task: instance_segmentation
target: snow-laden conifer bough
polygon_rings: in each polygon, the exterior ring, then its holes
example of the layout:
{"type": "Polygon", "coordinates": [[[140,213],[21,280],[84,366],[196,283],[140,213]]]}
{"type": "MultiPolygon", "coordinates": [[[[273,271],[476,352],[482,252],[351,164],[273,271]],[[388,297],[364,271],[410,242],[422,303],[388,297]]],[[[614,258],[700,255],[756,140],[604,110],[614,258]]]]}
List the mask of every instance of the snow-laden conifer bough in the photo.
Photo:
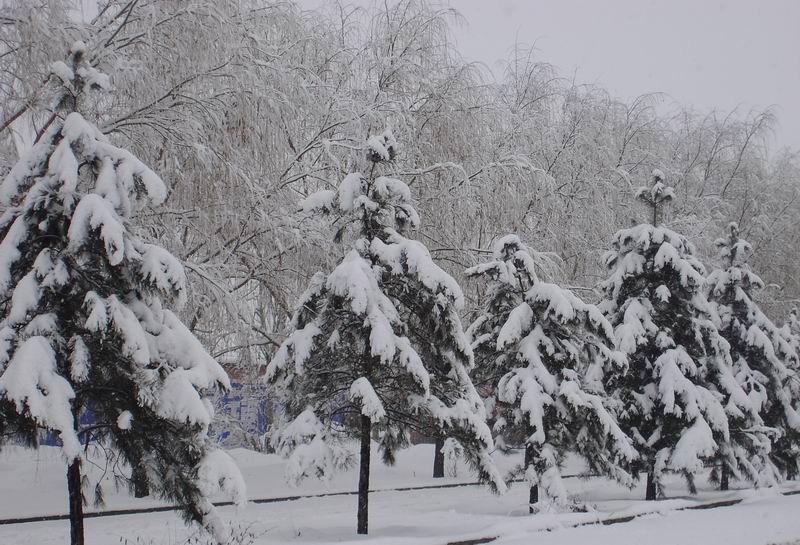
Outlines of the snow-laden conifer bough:
{"type": "Polygon", "coordinates": [[[595,306],[584,302],[569,290],[539,279],[536,272],[534,254],[516,235],[506,235],[495,242],[492,260],[468,269],[466,275],[472,277],[486,276],[490,278],[484,310],[468,329],[476,356],[475,380],[487,392],[487,410],[496,415],[494,431],[504,443],[525,445],[524,476],[530,487],[529,503],[531,513],[551,504],[563,507],[568,503],[567,492],[561,477],[561,468],[566,455],[571,452],[584,457],[589,472],[610,477],[629,486],[633,481],[626,468],[637,455],[631,441],[616,423],[617,402],[606,393],[606,383],[625,371],[627,363],[624,355],[615,350],[611,326],[595,306]]]}
{"type": "Polygon", "coordinates": [[[420,220],[412,204],[410,190],[404,182],[377,172],[391,167],[398,145],[390,130],[367,141],[370,174],[350,173],[333,189],[311,194],[300,204],[304,213],[329,215],[343,228],[354,226],[354,238],[343,260],[330,273],[317,273],[300,299],[291,324],[291,332],[267,367],[266,379],[281,393],[289,422],[270,438],[277,451],[290,457],[286,477],[293,483],[310,476],[326,479],[336,470],[354,463],[351,441],[360,441],[357,533],[368,532],[368,494],[371,438],[376,440],[385,463],[393,464],[396,450],[408,446],[411,431],[449,438],[451,447],[456,442],[481,479],[495,491],[505,491],[505,484],[489,453],[494,446],[482,402],[468,375],[474,356],[457,314],[465,301],[458,283],[433,262],[425,245],[402,235],[407,228],[416,228],[420,220]]]}
{"type": "Polygon", "coordinates": [[[744,478],[756,484],[771,484],[783,477],[794,479],[798,474],[798,456],[800,452],[800,416],[796,409],[800,396],[799,361],[795,346],[763,312],[753,298],[764,286],[763,282],[750,268],[746,260],[753,254],[750,244],[739,237],[739,230],[734,222],[728,226],[728,236],[717,240],[716,245],[720,250],[722,267],[711,272],[707,279],[707,294],[720,320],[720,332],[729,344],[735,376],[764,422],[753,421],[734,411],[729,411],[730,443],[721,448],[718,454],[721,472],[719,476],[723,490],[727,488],[729,472],[738,478],[744,478]]]}
{"type": "MultiPolygon", "coordinates": [[[[0,187],[0,295],[0,440],[21,440],[35,447],[41,429],[58,433],[67,470],[72,544],[83,544],[81,463],[90,442],[104,445],[149,485],[150,492],[181,505],[186,519],[200,523],[221,543],[226,540],[226,529],[209,498],[222,491],[239,504],[245,501],[244,483],[230,456],[214,448],[206,435],[214,414],[207,393],[230,386],[226,373],[168,306],[182,304],[186,297],[186,280],[182,264],[164,249],[144,241],[133,233],[131,223],[143,207],[161,205],[168,195],[164,181],[129,152],[119,148],[81,115],[87,93],[109,87],[109,79],[89,65],[84,44],[77,42],[71,49],[68,61],[52,65],[60,87],[57,121],[11,170],[0,187]],[[81,424],[82,416],[90,411],[91,424],[81,424]]],[[[102,489],[98,486],[95,499],[102,502],[102,489]]]]}
{"type": "Polygon", "coordinates": [[[800,354],[800,312],[797,308],[793,308],[790,312],[788,318],[780,329],[781,336],[794,348],[796,353],[800,354]]]}
{"type": "Polygon", "coordinates": [[[693,491],[693,475],[720,451],[732,451],[729,415],[757,429],[762,425],[757,408],[734,378],[728,343],[718,332],[719,318],[705,296],[705,269],[695,255],[694,247],[686,238],[659,224],[659,215],[674,196],[674,191],[663,183],[664,174],[657,169],[653,174],[653,186],[638,189],[637,197],[650,208],[652,223],[644,223],[617,232],[613,237],[612,249],[604,256],[611,276],[600,284],[606,293],[601,307],[614,329],[617,345],[628,357],[628,370],[613,387],[620,403],[619,421],[622,428],[633,440],[640,456],[633,469],[647,472],[646,499],[654,499],[660,494],[662,474],[667,471],[682,473],[693,491]]]}

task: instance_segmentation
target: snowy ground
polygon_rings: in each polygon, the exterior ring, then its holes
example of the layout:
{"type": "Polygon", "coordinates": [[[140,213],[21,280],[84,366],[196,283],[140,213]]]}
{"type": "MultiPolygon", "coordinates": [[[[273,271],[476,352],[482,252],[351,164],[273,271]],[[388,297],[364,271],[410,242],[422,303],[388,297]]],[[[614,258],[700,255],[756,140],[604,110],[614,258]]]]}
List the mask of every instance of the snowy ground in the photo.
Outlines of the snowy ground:
{"type": "MultiPolygon", "coordinates": [[[[586,481],[568,480],[571,492],[582,495],[595,511],[584,513],[547,513],[527,516],[526,492],[520,484],[500,498],[479,487],[468,487],[406,492],[376,492],[370,496],[370,536],[365,538],[354,535],[356,496],[323,497],[276,503],[252,504],[238,512],[233,508],[221,509],[237,534],[245,530],[254,536],[254,545],[347,543],[420,545],[498,536],[497,544],[556,544],[591,543],[636,544],[761,545],[790,542],[800,539],[800,496],[781,496],[773,490],[754,491],[738,490],[722,493],[701,482],[699,496],[689,496],[678,479],[668,489],[669,500],[648,503],[638,500],[644,495],[641,488],[630,491],[599,479],[586,481]],[[707,501],[727,499],[745,497],[743,504],[710,510],[673,512],[675,508],[707,501]],[[604,518],[651,512],[633,522],[609,526],[593,525],[574,528],[569,527],[604,518]]],[[[0,518],[63,513],[66,502],[63,468],[55,449],[43,449],[39,454],[12,448],[0,454],[0,518]]],[[[174,512],[88,519],[86,523],[87,543],[95,545],[181,545],[198,532],[185,528],[174,512]]],[[[245,451],[233,451],[248,482],[250,498],[257,498],[354,490],[356,476],[354,472],[338,477],[328,488],[314,481],[294,490],[282,482],[283,462],[279,458],[245,451]]],[[[402,453],[395,468],[374,466],[373,487],[419,486],[473,480],[463,468],[457,478],[431,479],[432,446],[421,445],[402,453]]],[[[63,545],[68,535],[67,521],[0,526],[0,545],[63,545]]],[[[150,499],[137,500],[111,489],[106,500],[108,509],[159,505],[150,499]]],[[[507,467],[515,460],[503,460],[507,467]]]]}

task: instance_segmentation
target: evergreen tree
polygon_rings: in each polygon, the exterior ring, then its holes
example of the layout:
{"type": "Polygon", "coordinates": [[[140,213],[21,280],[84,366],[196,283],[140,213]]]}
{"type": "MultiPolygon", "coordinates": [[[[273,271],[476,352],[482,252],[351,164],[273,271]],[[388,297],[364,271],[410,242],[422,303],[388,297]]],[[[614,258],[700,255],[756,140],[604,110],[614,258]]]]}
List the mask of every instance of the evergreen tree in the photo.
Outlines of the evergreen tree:
{"type": "Polygon", "coordinates": [[[524,472],[530,487],[530,510],[535,511],[540,487],[546,499],[564,505],[567,501],[567,493],[561,478],[561,467],[566,454],[573,451],[587,460],[589,472],[609,476],[628,485],[633,481],[625,468],[636,456],[631,440],[621,431],[614,416],[615,403],[605,392],[606,377],[625,372],[625,356],[613,349],[613,329],[597,308],[582,301],[569,290],[537,279],[532,252],[515,235],[508,235],[495,242],[493,260],[467,270],[468,277],[488,276],[490,280],[484,311],[468,329],[477,360],[482,367],[476,373],[480,382],[493,385],[490,403],[496,405],[497,419],[494,430],[507,442],[525,444],[524,472]]]}
{"type": "Polygon", "coordinates": [[[186,300],[186,281],[181,263],[163,248],[145,242],[134,233],[132,222],[143,207],[160,205],[167,197],[167,188],[160,178],[130,153],[117,147],[79,113],[91,89],[108,87],[108,78],[89,65],[85,46],[78,41],[70,52],[69,63],[57,62],[52,68],[60,82],[59,119],[12,169],[0,187],[0,292],[3,302],[0,311],[0,406],[1,438],[19,440],[36,447],[39,429],[58,433],[67,465],[72,544],[83,544],[83,513],[82,466],[84,446],[97,441],[110,448],[130,467],[143,468],[152,490],[161,498],[181,506],[186,518],[202,524],[221,542],[225,540],[224,527],[209,498],[221,489],[244,502],[244,484],[229,456],[213,447],[206,434],[214,413],[206,394],[229,387],[228,376],[168,306],[186,300]],[[91,424],[79,423],[87,411],[91,411],[91,424]]]}
{"type": "MultiPolygon", "coordinates": [[[[773,436],[770,464],[765,464],[766,471],[775,468],[785,475],[796,475],[797,465],[800,416],[797,411],[800,389],[797,371],[799,365],[797,349],[782,329],[777,327],[761,310],[752,298],[765,286],[760,278],[752,272],[746,261],[752,252],[750,245],[740,237],[736,224],[730,224],[728,238],[716,240],[726,269],[715,270],[708,278],[710,299],[716,304],[723,323],[723,331],[730,344],[737,377],[758,408],[765,425],[771,429],[773,436]]],[[[774,478],[777,472],[768,475],[774,478]]]]}
{"type": "Polygon", "coordinates": [[[388,129],[381,137],[370,137],[368,159],[373,163],[369,176],[354,172],[343,179],[336,191],[325,190],[312,194],[301,203],[304,212],[333,214],[343,227],[355,226],[358,234],[344,258],[329,274],[317,273],[299,302],[291,324],[291,333],[270,362],[265,376],[283,395],[288,424],[271,438],[278,451],[291,456],[286,474],[295,482],[308,476],[329,477],[335,469],[347,466],[352,459],[346,443],[353,439],[360,441],[357,530],[364,535],[368,530],[368,498],[371,438],[375,432],[384,463],[394,464],[396,450],[409,445],[409,432],[436,433],[457,440],[482,479],[497,491],[506,487],[487,452],[494,446],[481,401],[467,374],[474,358],[457,313],[463,305],[463,295],[456,281],[434,263],[424,245],[400,234],[406,229],[418,227],[419,219],[413,207],[409,187],[398,179],[375,175],[375,170],[391,163],[398,145],[388,129]]]}
{"type": "Polygon", "coordinates": [[[652,221],[621,230],[614,235],[612,246],[605,259],[611,276],[601,284],[607,297],[601,306],[613,327],[619,349],[628,354],[628,372],[621,376],[615,388],[623,407],[619,415],[620,426],[633,440],[640,454],[634,469],[647,472],[646,499],[655,499],[662,489],[662,477],[666,471],[681,472],[687,479],[690,489],[694,491],[693,476],[716,453],[719,445],[730,442],[728,414],[753,414],[752,404],[731,373],[728,343],[720,336],[715,324],[717,320],[703,292],[705,270],[694,254],[694,247],[686,238],[657,223],[663,207],[674,198],[674,191],[663,183],[663,173],[655,170],[653,186],[638,189],[637,198],[649,206],[652,221]]]}
{"type": "Polygon", "coordinates": [[[800,384],[792,368],[797,366],[797,353],[782,335],[780,330],[761,310],[752,298],[763,287],[763,283],[746,262],[753,251],[748,243],[739,237],[738,225],[731,222],[727,238],[717,240],[715,244],[720,250],[723,268],[714,270],[707,278],[707,295],[720,319],[720,334],[728,341],[735,376],[760,416],[759,420],[729,410],[730,443],[719,450],[721,488],[727,490],[729,474],[760,484],[772,484],[779,475],[773,460],[782,471],[787,471],[788,452],[774,451],[770,460],[770,434],[777,434],[775,444],[786,449],[797,442],[797,431],[800,419],[792,404],[797,401],[800,384]]]}

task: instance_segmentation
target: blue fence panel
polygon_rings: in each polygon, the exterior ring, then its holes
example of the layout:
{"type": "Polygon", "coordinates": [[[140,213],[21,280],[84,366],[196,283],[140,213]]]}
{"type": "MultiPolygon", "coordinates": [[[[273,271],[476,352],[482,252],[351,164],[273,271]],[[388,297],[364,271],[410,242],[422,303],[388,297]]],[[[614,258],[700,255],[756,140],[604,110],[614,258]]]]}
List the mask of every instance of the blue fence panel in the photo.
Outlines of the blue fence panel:
{"type": "MultiPolygon", "coordinates": [[[[230,391],[214,401],[219,413],[223,413],[229,416],[229,420],[218,420],[210,433],[219,442],[230,441],[234,431],[232,427],[238,427],[245,433],[255,436],[262,436],[267,432],[269,425],[269,408],[267,398],[263,394],[263,389],[250,384],[232,383],[230,391]],[[230,420],[235,421],[231,425],[230,420]]],[[[51,431],[41,433],[40,444],[51,446],[61,446],[61,441],[58,433],[51,431]]],[[[96,415],[88,408],[80,417],[80,426],[84,428],[94,425],[96,421],[96,415]]],[[[81,437],[82,442],[85,438],[81,437]]]]}
{"type": "Polygon", "coordinates": [[[229,442],[232,437],[234,430],[229,428],[235,426],[245,433],[252,436],[262,436],[267,432],[269,424],[269,410],[268,401],[261,388],[256,385],[233,382],[230,391],[216,401],[217,411],[228,416],[228,419],[218,419],[212,432],[219,442],[229,442]]]}

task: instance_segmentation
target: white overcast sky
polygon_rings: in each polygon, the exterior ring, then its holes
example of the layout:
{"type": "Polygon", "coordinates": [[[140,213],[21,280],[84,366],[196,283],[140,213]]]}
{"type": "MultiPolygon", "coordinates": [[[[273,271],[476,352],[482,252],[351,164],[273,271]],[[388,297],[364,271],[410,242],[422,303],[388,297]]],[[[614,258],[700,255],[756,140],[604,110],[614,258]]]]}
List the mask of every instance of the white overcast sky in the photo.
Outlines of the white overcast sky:
{"type": "Polygon", "coordinates": [[[664,92],[679,102],[704,110],[716,109],[727,111],[738,107],[744,115],[749,109],[774,106],[779,122],[773,144],[800,150],[800,0],[451,0],[448,4],[460,11],[467,23],[454,31],[459,49],[465,58],[484,62],[500,76],[496,61],[505,57],[515,42],[536,46],[539,59],[555,65],[563,76],[575,75],[578,82],[597,82],[616,96],[627,98],[650,92],[664,92]]]}
{"type": "MultiPolygon", "coordinates": [[[[744,116],[750,109],[774,106],[778,119],[773,147],[789,146],[800,151],[800,0],[449,0],[445,3],[458,10],[466,20],[464,25],[453,30],[459,49],[466,59],[483,62],[500,77],[497,61],[505,57],[515,42],[536,46],[538,59],[555,65],[563,76],[574,76],[580,83],[599,83],[617,97],[628,98],[651,92],[664,92],[681,103],[703,110],[718,109],[726,112],[738,107],[744,116]]],[[[326,0],[299,0],[300,5],[315,8],[326,0]]],[[[371,4],[370,0],[342,1],[359,5],[371,4]]]]}

